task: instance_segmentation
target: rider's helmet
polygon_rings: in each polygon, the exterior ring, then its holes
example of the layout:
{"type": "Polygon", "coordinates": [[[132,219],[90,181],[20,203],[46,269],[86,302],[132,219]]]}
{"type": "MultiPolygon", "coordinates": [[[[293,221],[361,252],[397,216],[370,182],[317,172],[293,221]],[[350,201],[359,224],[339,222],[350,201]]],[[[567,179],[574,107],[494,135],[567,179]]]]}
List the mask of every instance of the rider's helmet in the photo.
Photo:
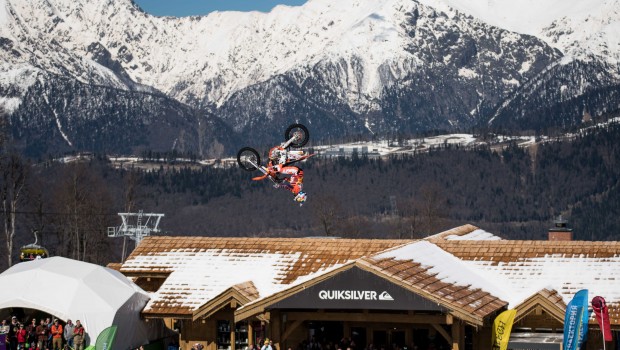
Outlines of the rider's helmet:
{"type": "Polygon", "coordinates": [[[286,150],[281,147],[273,147],[269,152],[269,159],[275,164],[284,164],[286,161],[286,150]]]}

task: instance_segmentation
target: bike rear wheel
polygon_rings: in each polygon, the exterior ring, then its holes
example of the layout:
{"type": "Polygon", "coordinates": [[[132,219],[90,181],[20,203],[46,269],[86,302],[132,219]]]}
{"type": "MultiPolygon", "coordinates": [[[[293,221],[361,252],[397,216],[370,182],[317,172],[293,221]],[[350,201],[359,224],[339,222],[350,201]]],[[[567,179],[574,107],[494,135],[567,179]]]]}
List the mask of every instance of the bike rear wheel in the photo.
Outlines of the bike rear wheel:
{"type": "Polygon", "coordinates": [[[290,125],[286,130],[285,133],[285,142],[296,136],[296,139],[289,145],[294,148],[298,148],[302,147],[308,143],[309,137],[309,132],[307,128],[301,124],[298,123],[290,125]]]}
{"type": "Polygon", "coordinates": [[[258,152],[254,149],[250,147],[245,147],[240,149],[237,155],[237,161],[240,167],[244,170],[248,171],[252,171],[257,170],[257,166],[260,166],[260,157],[258,152]]]}

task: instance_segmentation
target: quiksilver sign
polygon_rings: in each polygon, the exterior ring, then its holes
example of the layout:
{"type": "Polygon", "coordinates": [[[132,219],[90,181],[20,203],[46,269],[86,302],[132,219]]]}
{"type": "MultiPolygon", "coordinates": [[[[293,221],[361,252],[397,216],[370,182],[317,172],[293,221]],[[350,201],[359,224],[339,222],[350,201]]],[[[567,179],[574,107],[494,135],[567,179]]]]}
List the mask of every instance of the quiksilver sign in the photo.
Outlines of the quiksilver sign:
{"type": "Polygon", "coordinates": [[[375,291],[353,290],[320,290],[318,294],[319,298],[323,300],[373,300],[392,301],[394,300],[390,294],[386,291],[379,293],[375,291]]]}
{"type": "Polygon", "coordinates": [[[349,269],[345,270],[315,284],[310,284],[285,298],[270,305],[269,309],[310,309],[339,310],[346,309],[369,310],[404,310],[427,311],[439,311],[444,312],[448,310],[433,301],[425,298],[416,293],[375,274],[354,266],[349,269]]]}

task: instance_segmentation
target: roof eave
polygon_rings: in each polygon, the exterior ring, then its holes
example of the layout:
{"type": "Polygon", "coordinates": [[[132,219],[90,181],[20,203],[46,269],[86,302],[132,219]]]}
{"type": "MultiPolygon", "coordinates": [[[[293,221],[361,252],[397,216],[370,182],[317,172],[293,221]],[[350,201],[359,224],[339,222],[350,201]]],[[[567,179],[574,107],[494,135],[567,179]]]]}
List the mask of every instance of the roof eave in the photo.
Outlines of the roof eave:
{"type": "Polygon", "coordinates": [[[517,322],[528,315],[539,304],[543,309],[549,313],[549,315],[561,323],[564,323],[564,318],[566,307],[563,308],[549,300],[549,298],[542,295],[541,290],[528,298],[519,304],[515,306],[517,313],[514,321],[517,322]]]}
{"type": "Polygon", "coordinates": [[[215,297],[210,300],[194,311],[192,316],[192,320],[195,321],[200,318],[207,318],[215,313],[220,310],[234,302],[238,305],[244,305],[251,301],[241,293],[233,286],[227,289],[215,297]]]}
{"type": "MultiPolygon", "coordinates": [[[[364,260],[359,260],[355,262],[357,267],[366,271],[374,274],[389,281],[438,304],[449,310],[451,315],[472,325],[477,326],[483,326],[485,320],[489,315],[483,317],[479,317],[470,313],[470,312],[456,308],[452,305],[447,303],[422,289],[414,288],[410,285],[402,282],[402,281],[382,272],[364,260]]],[[[504,302],[503,306],[498,308],[498,310],[508,305],[508,303],[504,302]]]]}
{"type": "Polygon", "coordinates": [[[256,302],[236,310],[234,314],[235,323],[264,313],[266,308],[267,307],[284,299],[306,288],[310,287],[330,278],[340,272],[350,269],[356,264],[353,260],[333,270],[320,275],[308,281],[288,288],[266,297],[256,302]]]}
{"type": "Polygon", "coordinates": [[[158,319],[167,318],[182,319],[186,319],[191,320],[192,318],[192,314],[190,313],[182,313],[160,312],[152,312],[148,311],[144,312],[144,310],[141,314],[141,316],[145,319],[158,319]]]}

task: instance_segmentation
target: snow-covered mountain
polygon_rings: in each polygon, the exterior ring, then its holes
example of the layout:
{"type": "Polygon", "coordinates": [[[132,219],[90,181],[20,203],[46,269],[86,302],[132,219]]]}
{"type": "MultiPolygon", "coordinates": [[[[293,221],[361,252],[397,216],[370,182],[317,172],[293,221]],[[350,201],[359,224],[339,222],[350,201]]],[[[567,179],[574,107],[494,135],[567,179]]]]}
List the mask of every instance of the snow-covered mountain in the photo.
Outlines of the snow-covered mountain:
{"type": "Polygon", "coordinates": [[[547,0],[543,1],[531,0],[510,1],[506,0],[440,0],[441,5],[437,5],[438,1],[428,0],[419,0],[423,3],[443,11],[457,10],[466,13],[491,25],[519,33],[532,35],[542,39],[548,44],[562,52],[569,59],[588,59],[595,58],[616,64],[620,61],[620,8],[617,0],[591,0],[581,1],[547,0]]]}
{"type": "Polygon", "coordinates": [[[12,123],[43,140],[50,136],[69,148],[74,147],[83,127],[90,131],[87,141],[102,134],[117,135],[113,112],[130,125],[132,120],[145,131],[141,142],[122,137],[114,141],[150,147],[156,139],[163,148],[186,144],[182,149],[199,152],[232,142],[230,128],[243,136],[252,135],[279,140],[282,127],[292,120],[308,123],[322,137],[357,132],[376,133],[467,128],[484,123],[528,129],[577,123],[585,113],[595,116],[620,109],[620,98],[615,91],[620,82],[620,3],[616,0],[521,0],[311,0],[299,7],[278,6],[270,12],[215,12],[203,17],[151,17],[130,0],[0,0],[0,102],[11,114],[12,123]],[[206,138],[195,132],[207,125],[214,125],[228,137],[226,142],[214,131],[206,138]],[[169,134],[152,125],[174,125],[169,134]]]}

